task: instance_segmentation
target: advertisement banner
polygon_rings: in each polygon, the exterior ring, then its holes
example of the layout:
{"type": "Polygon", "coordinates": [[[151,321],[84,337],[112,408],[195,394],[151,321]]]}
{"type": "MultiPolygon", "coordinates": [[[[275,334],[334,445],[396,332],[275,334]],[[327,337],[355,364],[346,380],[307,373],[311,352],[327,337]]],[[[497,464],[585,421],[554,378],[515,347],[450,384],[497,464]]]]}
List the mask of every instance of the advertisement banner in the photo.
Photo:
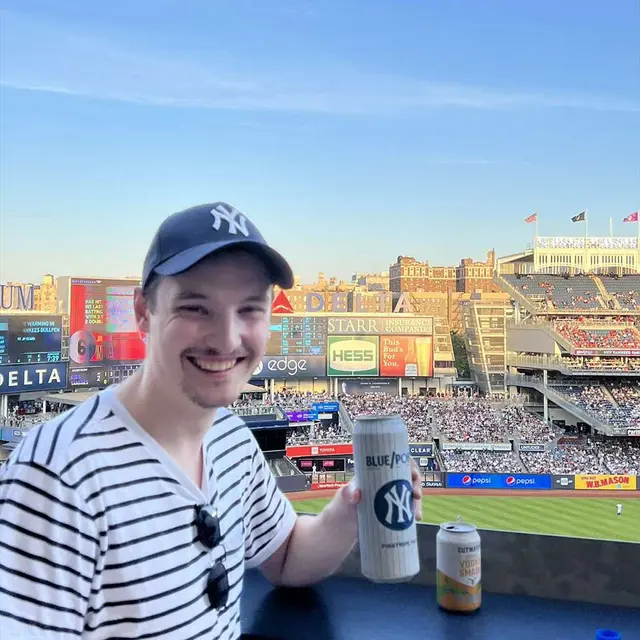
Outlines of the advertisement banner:
{"type": "Polygon", "coordinates": [[[457,450],[464,451],[485,451],[504,452],[508,452],[512,450],[512,443],[481,443],[459,442],[446,442],[442,444],[442,449],[446,451],[453,451],[457,450]]]}
{"type": "Polygon", "coordinates": [[[252,374],[252,378],[282,379],[291,378],[299,379],[308,378],[325,377],[326,361],[324,356],[266,356],[262,360],[252,374]]]}
{"type": "Polygon", "coordinates": [[[541,453],[546,451],[546,445],[542,444],[537,444],[521,443],[519,447],[520,452],[526,452],[541,453]]]}
{"type": "Polygon", "coordinates": [[[433,457],[433,443],[415,443],[413,444],[409,443],[410,456],[416,456],[433,457]]]}
{"type": "Polygon", "coordinates": [[[314,411],[286,411],[285,413],[290,422],[293,423],[312,422],[318,419],[318,413],[314,411]]]}
{"type": "MultiPolygon", "coordinates": [[[[335,413],[339,411],[339,402],[317,402],[312,404],[313,409],[318,413],[335,413]]],[[[324,376],[324,369],[323,374],[324,376]]]]}
{"type": "Polygon", "coordinates": [[[341,376],[372,376],[377,377],[379,373],[379,360],[378,356],[379,338],[375,336],[328,336],[327,351],[327,375],[332,377],[341,376]]]}
{"type": "Polygon", "coordinates": [[[635,350],[617,349],[575,349],[574,351],[575,355],[582,356],[606,356],[629,357],[636,357],[640,356],[640,350],[634,349],[635,350]]]}
{"type": "Polygon", "coordinates": [[[342,481],[336,481],[332,482],[315,482],[311,483],[310,488],[311,491],[324,490],[336,490],[349,483],[348,482],[342,481]]]}
{"type": "Polygon", "coordinates": [[[443,480],[422,480],[422,487],[425,488],[444,488],[445,484],[444,484],[443,480]]]}
{"type": "Polygon", "coordinates": [[[545,490],[551,489],[551,475],[525,474],[501,474],[479,473],[454,473],[448,472],[446,478],[447,488],[506,489],[545,490]]]}
{"type": "Polygon", "coordinates": [[[20,442],[28,434],[29,430],[25,430],[10,428],[0,429],[0,441],[7,442],[20,442]]]}
{"type": "Polygon", "coordinates": [[[632,475],[586,475],[575,475],[575,488],[581,490],[630,490],[635,491],[637,477],[632,475]]]}
{"type": "Polygon", "coordinates": [[[627,436],[632,437],[640,437],[640,428],[629,428],[627,431],[627,436]]]}
{"type": "Polygon", "coordinates": [[[554,474],[552,477],[552,483],[553,489],[564,490],[568,490],[575,489],[575,479],[573,475],[554,474]]]}
{"type": "Polygon", "coordinates": [[[398,380],[378,378],[372,378],[370,379],[349,379],[340,381],[340,393],[343,395],[361,395],[369,393],[386,393],[392,395],[398,395],[398,380]]]}
{"type": "Polygon", "coordinates": [[[380,376],[385,377],[433,377],[433,345],[431,336],[380,336],[380,376]]]}
{"type": "Polygon", "coordinates": [[[331,335],[410,335],[433,336],[433,318],[422,316],[410,316],[400,314],[393,316],[380,317],[372,316],[344,316],[328,317],[327,332],[331,335]]]}
{"type": "Polygon", "coordinates": [[[24,392],[51,391],[65,389],[67,385],[67,362],[62,363],[50,363],[19,365],[8,365],[0,367],[0,395],[9,394],[16,394],[24,392]]]}
{"type": "Polygon", "coordinates": [[[292,446],[286,447],[286,455],[290,458],[323,456],[340,455],[353,456],[353,447],[352,443],[347,443],[345,444],[310,445],[292,446]]]}

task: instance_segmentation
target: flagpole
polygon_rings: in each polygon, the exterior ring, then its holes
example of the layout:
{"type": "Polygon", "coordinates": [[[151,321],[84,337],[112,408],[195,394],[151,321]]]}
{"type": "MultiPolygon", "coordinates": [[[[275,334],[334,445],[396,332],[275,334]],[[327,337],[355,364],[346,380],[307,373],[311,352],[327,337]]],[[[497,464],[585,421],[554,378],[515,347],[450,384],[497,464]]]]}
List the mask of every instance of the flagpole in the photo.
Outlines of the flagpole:
{"type": "Polygon", "coordinates": [[[583,272],[588,274],[588,211],[589,210],[585,209],[585,247],[585,263],[583,272]]]}
{"type": "Polygon", "coordinates": [[[637,259],[636,272],[640,274],[640,209],[638,209],[639,213],[638,214],[638,219],[636,220],[637,230],[637,259]]]}

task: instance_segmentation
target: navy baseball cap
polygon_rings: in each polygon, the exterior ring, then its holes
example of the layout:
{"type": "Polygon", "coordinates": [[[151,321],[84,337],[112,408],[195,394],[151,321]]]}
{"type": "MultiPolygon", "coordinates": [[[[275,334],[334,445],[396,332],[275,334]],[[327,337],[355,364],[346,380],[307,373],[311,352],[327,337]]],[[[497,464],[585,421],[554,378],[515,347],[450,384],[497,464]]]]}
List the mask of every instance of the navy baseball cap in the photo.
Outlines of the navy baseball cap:
{"type": "Polygon", "coordinates": [[[187,270],[206,257],[220,251],[234,247],[246,249],[263,260],[271,276],[273,283],[284,289],[290,289],[294,283],[293,271],[287,261],[267,243],[259,231],[246,215],[225,202],[215,202],[189,208],[171,215],[162,222],[153,239],[144,262],[142,284],[144,289],[153,273],[169,277],[187,270]]]}

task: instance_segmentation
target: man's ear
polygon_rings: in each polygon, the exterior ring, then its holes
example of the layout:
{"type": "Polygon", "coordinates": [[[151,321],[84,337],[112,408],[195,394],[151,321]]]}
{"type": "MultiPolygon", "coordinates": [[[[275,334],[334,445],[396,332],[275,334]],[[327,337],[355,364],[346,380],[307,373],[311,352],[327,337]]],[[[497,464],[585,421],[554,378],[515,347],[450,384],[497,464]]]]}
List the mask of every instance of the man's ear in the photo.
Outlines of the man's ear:
{"type": "Polygon", "coordinates": [[[144,295],[141,287],[137,287],[134,291],[134,312],[138,328],[141,333],[145,334],[149,333],[149,317],[150,311],[149,306],[149,302],[144,295]]]}

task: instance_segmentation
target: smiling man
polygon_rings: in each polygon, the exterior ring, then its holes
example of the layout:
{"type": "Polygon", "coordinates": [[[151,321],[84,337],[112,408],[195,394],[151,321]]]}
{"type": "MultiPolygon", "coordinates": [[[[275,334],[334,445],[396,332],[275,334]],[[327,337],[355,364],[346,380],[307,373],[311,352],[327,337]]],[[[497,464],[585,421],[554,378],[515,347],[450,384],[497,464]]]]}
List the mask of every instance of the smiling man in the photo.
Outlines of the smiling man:
{"type": "MultiPolygon", "coordinates": [[[[255,439],[242,420],[224,407],[236,400],[266,351],[273,285],[291,288],[294,279],[288,263],[272,249],[245,215],[223,202],[190,208],[166,218],[156,233],[145,260],[142,287],[135,292],[134,307],[139,329],[148,336],[145,363],[132,377],[30,433],[0,473],[0,637],[21,638],[170,638],[174,640],[240,637],[239,605],[245,569],[257,566],[274,585],[307,585],[334,573],[356,542],[359,493],[353,484],[343,488],[318,517],[298,517],[277,486],[255,439]]],[[[414,475],[414,498],[420,498],[420,479],[414,475]]]]}

